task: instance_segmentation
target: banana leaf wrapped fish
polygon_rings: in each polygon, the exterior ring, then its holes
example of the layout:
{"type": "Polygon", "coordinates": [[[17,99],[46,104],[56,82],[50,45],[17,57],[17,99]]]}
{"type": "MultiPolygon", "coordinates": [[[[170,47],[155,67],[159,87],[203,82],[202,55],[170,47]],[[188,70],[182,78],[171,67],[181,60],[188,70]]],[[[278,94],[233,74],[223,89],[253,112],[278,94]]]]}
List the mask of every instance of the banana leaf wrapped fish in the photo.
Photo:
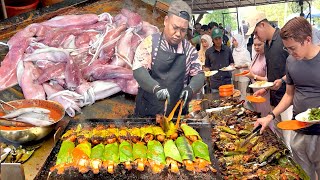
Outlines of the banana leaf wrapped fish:
{"type": "Polygon", "coordinates": [[[92,130],[90,129],[82,129],[81,131],[77,133],[77,140],[78,144],[80,144],[84,142],[90,142],[91,140],[92,134],[92,130]]]}
{"type": "Polygon", "coordinates": [[[178,173],[179,173],[179,167],[178,163],[182,163],[182,159],[180,153],[173,140],[170,139],[164,143],[164,151],[166,159],[166,163],[169,168],[170,165],[171,169],[170,168],[171,172],[178,173]]]}
{"type": "Polygon", "coordinates": [[[140,128],[141,135],[141,139],[143,139],[147,144],[148,142],[149,141],[154,139],[154,133],[152,127],[153,126],[144,126],[140,128]]]}
{"type": "Polygon", "coordinates": [[[107,144],[111,144],[116,142],[118,137],[119,132],[118,128],[113,127],[109,127],[106,132],[105,143],[107,144]]]}
{"type": "Polygon", "coordinates": [[[134,162],[136,166],[136,169],[140,171],[144,171],[144,168],[147,163],[147,146],[140,142],[139,142],[135,144],[133,144],[133,156],[134,162]]]}
{"type": "Polygon", "coordinates": [[[74,142],[66,140],[62,142],[60,149],[58,153],[56,162],[56,166],[54,166],[51,170],[57,169],[58,170],[58,174],[62,174],[66,168],[70,166],[73,161],[72,153],[75,147],[75,146],[74,142]]]}
{"type": "Polygon", "coordinates": [[[180,153],[181,157],[183,161],[183,163],[188,171],[195,171],[193,161],[195,160],[194,153],[192,147],[188,142],[188,140],[183,136],[181,136],[176,139],[175,143],[180,153]]]}
{"type": "Polygon", "coordinates": [[[129,170],[133,169],[132,168],[131,162],[133,161],[133,157],[132,146],[128,141],[122,141],[122,142],[119,147],[119,152],[120,162],[124,164],[126,169],[129,170]]]}
{"type": "Polygon", "coordinates": [[[103,160],[104,149],[104,145],[103,144],[99,144],[95,146],[94,146],[91,151],[90,162],[91,168],[94,174],[98,174],[99,173],[99,169],[101,168],[103,160]]]}
{"type": "Polygon", "coordinates": [[[186,124],[181,124],[181,129],[183,130],[185,137],[186,137],[192,142],[196,141],[197,140],[202,140],[199,134],[195,129],[191,127],[186,124]]]}
{"type": "Polygon", "coordinates": [[[116,141],[115,143],[109,144],[106,145],[104,149],[103,156],[103,166],[109,173],[113,174],[116,166],[119,164],[119,145],[116,141]]]}
{"type": "Polygon", "coordinates": [[[147,154],[148,161],[153,173],[159,173],[164,169],[166,161],[165,162],[165,157],[164,150],[160,142],[158,141],[152,140],[150,141],[149,141],[147,145],[148,149],[147,154]]]}
{"type": "Polygon", "coordinates": [[[140,141],[141,139],[141,135],[140,128],[135,127],[128,130],[128,131],[130,135],[130,138],[133,143],[136,143],[140,141]]]}
{"type": "Polygon", "coordinates": [[[103,126],[98,126],[94,128],[93,127],[91,141],[93,145],[98,145],[96,144],[104,143],[106,135],[107,135],[107,129],[103,126]]]}
{"type": "Polygon", "coordinates": [[[129,133],[127,128],[123,128],[119,129],[118,135],[118,139],[120,143],[125,140],[125,141],[129,140],[129,133]]]}
{"type": "Polygon", "coordinates": [[[73,157],[73,161],[76,168],[77,167],[79,170],[79,172],[84,173],[88,172],[89,169],[88,168],[90,165],[91,146],[91,143],[87,142],[83,142],[79,144],[74,148],[74,149],[72,153],[73,157]]]}
{"type": "Polygon", "coordinates": [[[163,142],[165,139],[166,134],[164,132],[162,128],[158,126],[154,126],[152,127],[155,137],[156,135],[156,139],[161,142],[163,142]]]}
{"type": "Polygon", "coordinates": [[[197,172],[201,172],[202,171],[207,172],[210,168],[211,167],[210,164],[211,164],[209,152],[208,145],[203,142],[203,141],[198,140],[192,143],[192,147],[194,154],[194,155],[196,158],[194,165],[195,163],[195,169],[197,172]]]}
{"type": "Polygon", "coordinates": [[[170,139],[175,140],[178,136],[178,130],[175,124],[171,121],[169,123],[169,129],[166,133],[166,137],[170,139]]]}

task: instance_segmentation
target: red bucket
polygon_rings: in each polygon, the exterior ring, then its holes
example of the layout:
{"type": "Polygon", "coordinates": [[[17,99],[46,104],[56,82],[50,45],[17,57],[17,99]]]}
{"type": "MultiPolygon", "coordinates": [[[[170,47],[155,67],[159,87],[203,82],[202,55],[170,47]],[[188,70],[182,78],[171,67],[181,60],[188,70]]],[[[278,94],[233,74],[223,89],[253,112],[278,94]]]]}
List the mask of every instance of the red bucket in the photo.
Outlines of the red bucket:
{"type": "Polygon", "coordinates": [[[39,4],[39,0],[6,0],[5,2],[7,14],[8,18],[9,17],[15,16],[23,13],[31,11],[36,9],[38,4],[39,4]]]}

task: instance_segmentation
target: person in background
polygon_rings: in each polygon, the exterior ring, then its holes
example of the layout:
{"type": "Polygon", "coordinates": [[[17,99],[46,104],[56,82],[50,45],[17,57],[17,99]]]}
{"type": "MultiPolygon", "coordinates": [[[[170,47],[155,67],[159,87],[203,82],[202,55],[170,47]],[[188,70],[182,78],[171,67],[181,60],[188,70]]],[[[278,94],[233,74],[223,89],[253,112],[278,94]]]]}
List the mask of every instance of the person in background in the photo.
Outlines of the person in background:
{"type": "Polygon", "coordinates": [[[243,35],[247,34],[248,30],[248,26],[246,22],[244,21],[246,20],[242,20],[242,25],[243,33],[241,34],[245,34],[243,35]]]}
{"type": "MultiPolygon", "coordinates": [[[[283,41],[285,48],[290,54],[287,60],[287,65],[286,78],[287,86],[285,94],[280,102],[272,112],[264,118],[260,118],[256,121],[255,126],[261,123],[262,127],[261,132],[265,129],[268,124],[273,121],[274,118],[293,104],[293,117],[300,113],[305,111],[310,108],[316,108],[320,107],[320,76],[319,72],[320,66],[320,47],[316,45],[312,41],[312,28],[308,21],[302,17],[295,17],[287,22],[281,30],[280,35],[283,41]]],[[[319,179],[320,173],[320,158],[319,154],[320,150],[320,124],[312,124],[311,126],[291,132],[290,144],[294,160],[299,164],[312,180],[319,179]]]]}
{"type": "MultiPolygon", "coordinates": [[[[253,47],[254,47],[255,55],[249,68],[249,73],[245,75],[246,77],[250,78],[252,83],[256,82],[257,81],[267,81],[267,72],[266,61],[264,53],[264,42],[261,42],[258,38],[254,38],[253,47]]],[[[260,112],[262,117],[266,116],[271,110],[270,101],[270,93],[268,92],[263,96],[266,100],[265,102],[261,103],[252,103],[254,107],[255,111],[260,112]]],[[[258,89],[253,89],[254,93],[258,89]]],[[[273,126],[269,128],[273,129],[273,126]]]]}
{"type": "Polygon", "coordinates": [[[202,35],[206,34],[210,36],[210,32],[209,27],[208,25],[202,25],[201,28],[201,35],[202,35]]]}
{"type": "MultiPolygon", "coordinates": [[[[233,59],[231,50],[227,46],[223,45],[222,40],[223,34],[222,30],[218,28],[214,28],[212,31],[212,37],[214,45],[206,51],[205,56],[206,57],[205,64],[205,71],[209,71],[218,70],[224,67],[226,67],[230,65],[232,66],[234,65],[234,61],[233,59]]],[[[231,72],[218,71],[218,73],[210,77],[210,84],[211,92],[213,93],[218,92],[218,90],[219,86],[227,84],[231,84],[231,72]]]]}
{"type": "MultiPolygon", "coordinates": [[[[250,54],[246,47],[246,43],[244,39],[244,36],[240,34],[237,34],[232,37],[232,43],[234,47],[233,50],[232,55],[233,57],[236,70],[233,73],[235,74],[240,73],[245,70],[248,70],[248,66],[252,63],[251,62],[250,54]]],[[[241,100],[245,99],[245,98],[247,94],[246,90],[248,86],[249,82],[249,78],[247,77],[239,76],[234,76],[235,86],[236,88],[240,90],[241,94],[241,100]]]]}
{"type": "MultiPolygon", "coordinates": [[[[265,42],[265,52],[267,71],[267,78],[269,82],[273,82],[274,84],[271,88],[270,86],[270,103],[273,108],[278,105],[285,92],[286,85],[285,81],[286,65],[286,60],[288,56],[288,52],[283,49],[283,43],[280,36],[280,30],[273,27],[267,19],[265,13],[261,12],[254,12],[250,17],[248,21],[250,26],[247,35],[254,34],[260,41],[265,42]]],[[[288,144],[289,139],[290,139],[289,135],[283,135],[283,131],[275,126],[280,121],[290,119],[292,115],[292,107],[286,111],[281,114],[281,116],[277,116],[276,120],[274,122],[274,132],[280,137],[288,144]]],[[[267,93],[269,89],[263,88],[254,93],[255,96],[262,96],[267,93]]]]}
{"type": "Polygon", "coordinates": [[[223,27],[219,27],[222,31],[223,32],[223,36],[222,41],[223,39],[223,44],[229,47],[230,47],[230,43],[231,44],[229,40],[229,38],[226,34],[226,32],[224,28],[223,27]]]}
{"type": "Polygon", "coordinates": [[[200,62],[203,67],[205,64],[205,53],[207,50],[208,49],[213,46],[213,42],[211,36],[210,36],[206,34],[205,34],[201,36],[201,47],[199,51],[198,52],[200,62]]]}
{"type": "Polygon", "coordinates": [[[195,30],[194,33],[194,37],[202,35],[201,34],[201,24],[200,23],[196,23],[194,26],[195,30]]]}
{"type": "Polygon", "coordinates": [[[173,108],[180,98],[184,100],[184,105],[183,114],[187,114],[188,109],[186,104],[192,99],[193,94],[197,93],[203,86],[205,77],[198,58],[198,53],[194,47],[185,39],[188,30],[189,22],[191,19],[191,9],[186,2],[179,0],[171,3],[169,7],[168,12],[164,19],[164,28],[163,32],[153,34],[145,38],[137,47],[132,68],[134,77],[137,81],[139,85],[138,93],[136,99],[135,116],[140,117],[155,117],[156,114],[164,114],[164,109],[165,101],[168,100],[167,115],[171,112],[173,108]]]}
{"type": "Polygon", "coordinates": [[[218,28],[218,24],[217,23],[212,21],[212,23],[211,21],[208,25],[210,33],[209,31],[210,36],[212,34],[212,30],[215,28],[218,28]]]}
{"type": "Polygon", "coordinates": [[[200,38],[203,33],[201,28],[201,24],[200,23],[196,23],[194,27],[195,27],[195,29],[193,37],[190,41],[192,44],[192,46],[193,44],[196,48],[198,52],[200,50],[200,46],[201,42],[200,43],[200,38]]]}

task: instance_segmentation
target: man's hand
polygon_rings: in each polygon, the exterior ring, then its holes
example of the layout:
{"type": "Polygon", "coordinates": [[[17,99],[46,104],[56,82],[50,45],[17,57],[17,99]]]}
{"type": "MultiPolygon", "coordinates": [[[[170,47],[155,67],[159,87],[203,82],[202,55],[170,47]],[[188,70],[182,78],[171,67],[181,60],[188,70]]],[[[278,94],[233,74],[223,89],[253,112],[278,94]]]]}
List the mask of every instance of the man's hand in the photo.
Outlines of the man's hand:
{"type": "Polygon", "coordinates": [[[193,91],[190,86],[186,86],[185,89],[184,87],[180,95],[180,99],[184,100],[183,101],[183,108],[185,107],[186,103],[190,101],[192,99],[193,91]]]}
{"type": "Polygon", "coordinates": [[[168,104],[170,104],[170,96],[169,92],[167,88],[163,88],[159,86],[155,88],[154,91],[154,92],[156,96],[159,101],[165,101],[166,99],[168,100],[168,104]]]}
{"type": "Polygon", "coordinates": [[[267,92],[267,90],[265,89],[261,89],[257,91],[252,95],[255,96],[264,96],[267,92]]]}
{"type": "Polygon", "coordinates": [[[281,87],[282,83],[282,80],[280,79],[278,79],[274,81],[274,85],[270,88],[273,90],[277,90],[281,87]]]}
{"type": "Polygon", "coordinates": [[[262,126],[262,127],[260,131],[260,134],[262,134],[262,133],[268,125],[273,119],[272,115],[267,115],[267,116],[262,118],[258,118],[254,125],[254,127],[257,127],[260,123],[262,126]]]}

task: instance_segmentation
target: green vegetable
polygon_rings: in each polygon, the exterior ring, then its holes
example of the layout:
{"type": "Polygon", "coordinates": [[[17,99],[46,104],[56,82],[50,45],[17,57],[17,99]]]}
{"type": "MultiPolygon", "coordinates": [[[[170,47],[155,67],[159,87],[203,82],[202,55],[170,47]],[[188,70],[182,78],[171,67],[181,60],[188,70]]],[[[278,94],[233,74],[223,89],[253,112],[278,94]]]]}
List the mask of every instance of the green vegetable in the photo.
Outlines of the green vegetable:
{"type": "Polygon", "coordinates": [[[160,142],[159,141],[151,140],[153,141],[149,141],[147,145],[148,149],[147,155],[148,159],[149,159],[161,164],[165,164],[165,157],[164,150],[160,142]]]}
{"type": "Polygon", "coordinates": [[[192,147],[191,146],[188,142],[186,138],[183,136],[181,136],[176,139],[175,143],[180,153],[182,160],[189,160],[194,161],[195,159],[192,147]]]}
{"type": "Polygon", "coordinates": [[[185,135],[186,136],[190,136],[194,135],[198,137],[198,139],[202,140],[201,139],[201,138],[198,132],[194,129],[186,124],[181,124],[181,128],[183,131],[185,135]]]}
{"type": "Polygon", "coordinates": [[[120,162],[126,162],[133,161],[132,145],[127,141],[124,141],[120,144],[119,149],[120,162]]]}
{"type": "Polygon", "coordinates": [[[117,142],[114,142],[116,143],[108,144],[106,145],[104,150],[103,157],[104,159],[102,160],[106,161],[107,160],[112,161],[117,164],[118,162],[119,164],[119,146],[117,142]]]}
{"type": "Polygon", "coordinates": [[[103,158],[104,150],[104,146],[103,144],[100,144],[96,145],[96,146],[92,148],[91,153],[90,159],[98,159],[102,160],[103,158]]]}
{"type": "Polygon", "coordinates": [[[72,152],[75,147],[75,144],[73,142],[69,141],[63,141],[57,156],[56,166],[57,165],[64,163],[71,163],[73,160],[72,156],[72,152]]]}
{"type": "Polygon", "coordinates": [[[193,153],[194,151],[194,156],[205,160],[210,161],[210,157],[209,152],[208,145],[201,141],[202,140],[198,140],[192,143],[192,145],[193,153]]]}
{"type": "Polygon", "coordinates": [[[133,159],[135,160],[140,158],[147,159],[147,148],[144,144],[140,143],[135,143],[137,144],[133,144],[133,159]]]}
{"type": "Polygon", "coordinates": [[[230,134],[237,135],[237,132],[232,129],[228,127],[222,126],[216,126],[223,132],[225,132],[230,134]]]}
{"type": "Polygon", "coordinates": [[[308,119],[309,121],[316,120],[320,120],[320,109],[318,108],[311,108],[311,112],[310,110],[308,119]]]}
{"type": "Polygon", "coordinates": [[[181,163],[182,163],[182,159],[178,149],[173,141],[174,140],[170,140],[166,141],[164,145],[164,149],[165,157],[169,157],[176,161],[177,161],[181,163]]]}

